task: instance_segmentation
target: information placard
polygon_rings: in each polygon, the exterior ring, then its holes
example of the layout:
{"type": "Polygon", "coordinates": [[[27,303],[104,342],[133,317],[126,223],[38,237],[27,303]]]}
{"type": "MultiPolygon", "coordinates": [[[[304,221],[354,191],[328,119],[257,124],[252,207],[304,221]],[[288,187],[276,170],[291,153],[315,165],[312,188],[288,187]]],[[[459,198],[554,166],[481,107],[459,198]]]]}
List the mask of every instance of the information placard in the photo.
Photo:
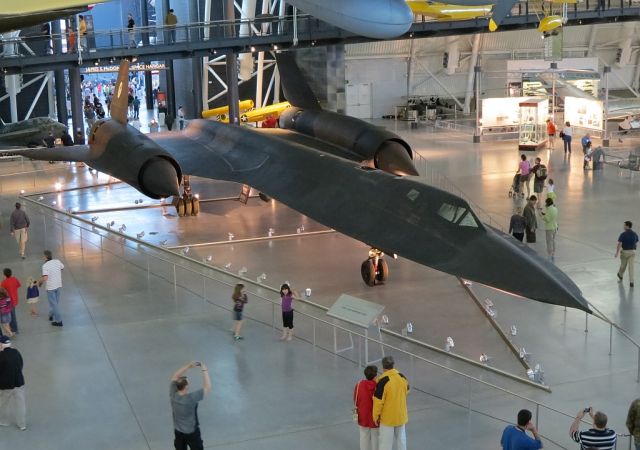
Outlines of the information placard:
{"type": "Polygon", "coordinates": [[[385,306],[345,294],[342,294],[326,313],[329,316],[367,329],[383,311],[385,306]]]}

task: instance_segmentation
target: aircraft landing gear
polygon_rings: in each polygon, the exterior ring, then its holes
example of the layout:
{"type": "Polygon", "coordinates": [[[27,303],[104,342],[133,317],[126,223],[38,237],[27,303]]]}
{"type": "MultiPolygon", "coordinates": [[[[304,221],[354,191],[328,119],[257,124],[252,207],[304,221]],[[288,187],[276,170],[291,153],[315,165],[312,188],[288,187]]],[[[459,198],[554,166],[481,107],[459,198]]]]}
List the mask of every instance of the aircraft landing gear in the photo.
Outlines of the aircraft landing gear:
{"type": "Polygon", "coordinates": [[[385,254],[381,251],[373,248],[369,252],[369,258],[362,263],[361,268],[361,273],[363,281],[369,286],[374,286],[377,284],[383,284],[388,279],[389,273],[388,263],[382,258],[385,254]]]}
{"type": "Polygon", "coordinates": [[[179,217],[190,216],[197,216],[200,211],[199,199],[192,194],[189,176],[185,175],[183,179],[183,194],[179,197],[174,197],[173,204],[179,217]]]}

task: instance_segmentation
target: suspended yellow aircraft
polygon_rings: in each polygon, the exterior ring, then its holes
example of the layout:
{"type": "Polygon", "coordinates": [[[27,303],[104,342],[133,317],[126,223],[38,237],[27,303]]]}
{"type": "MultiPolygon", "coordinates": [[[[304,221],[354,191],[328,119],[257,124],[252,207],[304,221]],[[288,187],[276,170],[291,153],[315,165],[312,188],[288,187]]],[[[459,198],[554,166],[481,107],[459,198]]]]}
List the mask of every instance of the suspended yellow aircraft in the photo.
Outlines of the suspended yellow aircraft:
{"type": "MultiPolygon", "coordinates": [[[[206,119],[213,118],[220,121],[228,120],[229,105],[224,106],[202,111],[202,117],[206,119]]],[[[241,112],[252,109],[254,106],[253,100],[244,100],[239,102],[239,111],[241,112]]]]}
{"type": "Polygon", "coordinates": [[[97,3],[102,3],[109,0],[22,0],[13,2],[8,0],[2,0],[0,3],[0,33],[24,28],[30,26],[73,15],[90,9],[91,5],[97,3]]]}
{"type": "MultiPolygon", "coordinates": [[[[259,108],[254,109],[254,102],[251,100],[245,100],[240,102],[239,101],[240,120],[244,123],[252,123],[264,121],[268,118],[278,118],[283,111],[291,106],[289,102],[283,102],[274,104],[259,108]]],[[[228,123],[229,106],[227,105],[212,109],[203,111],[201,116],[204,118],[211,118],[224,123],[228,123]]]]}
{"type": "Polygon", "coordinates": [[[282,102],[251,110],[241,115],[241,122],[251,123],[263,121],[269,118],[279,118],[282,112],[291,106],[289,102],[282,102]]]}
{"type": "MultiPolygon", "coordinates": [[[[489,17],[489,31],[495,31],[501,21],[509,12],[514,2],[505,2],[501,4],[497,1],[492,1],[488,0],[484,5],[482,0],[442,0],[438,1],[422,0],[407,0],[407,4],[415,14],[431,17],[439,21],[455,21],[489,17]],[[497,14],[500,18],[495,18],[497,14]],[[499,5],[499,11],[496,10],[499,5]]],[[[541,22],[539,29],[542,32],[548,32],[562,25],[562,16],[551,15],[544,18],[541,22]]],[[[544,11],[544,4],[548,3],[550,8],[553,4],[576,4],[578,0],[539,0],[540,8],[544,11]]]]}

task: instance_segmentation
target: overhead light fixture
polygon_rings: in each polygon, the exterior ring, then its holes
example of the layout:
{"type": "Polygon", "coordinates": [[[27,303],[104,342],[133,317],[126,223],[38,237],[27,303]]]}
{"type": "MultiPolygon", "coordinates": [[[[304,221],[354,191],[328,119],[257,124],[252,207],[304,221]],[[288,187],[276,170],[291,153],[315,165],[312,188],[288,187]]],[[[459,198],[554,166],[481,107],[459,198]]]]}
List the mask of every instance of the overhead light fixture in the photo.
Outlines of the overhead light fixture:
{"type": "Polygon", "coordinates": [[[253,54],[256,50],[256,49],[253,45],[250,49],[250,50],[253,54]]]}
{"type": "Polygon", "coordinates": [[[273,46],[273,50],[278,50],[278,45],[274,44],[273,46]]]}

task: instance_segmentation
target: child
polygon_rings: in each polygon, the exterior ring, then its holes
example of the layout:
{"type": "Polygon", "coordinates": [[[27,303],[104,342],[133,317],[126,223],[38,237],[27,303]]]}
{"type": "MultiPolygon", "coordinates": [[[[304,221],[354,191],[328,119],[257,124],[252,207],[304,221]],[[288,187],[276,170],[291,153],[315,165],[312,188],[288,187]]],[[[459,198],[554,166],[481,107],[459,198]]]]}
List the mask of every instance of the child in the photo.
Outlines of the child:
{"type": "Polygon", "coordinates": [[[28,279],[27,295],[26,296],[27,302],[30,306],[30,313],[32,317],[38,317],[39,315],[37,309],[37,305],[39,301],[39,296],[38,281],[33,279],[34,278],[30,277],[28,279]]]}
{"type": "Polygon", "coordinates": [[[360,450],[374,449],[378,449],[378,426],[373,419],[373,398],[376,388],[377,366],[367,366],[364,370],[365,380],[362,380],[355,385],[353,397],[355,411],[357,414],[357,421],[359,426],[360,436],[360,450]]]}
{"type": "Polygon", "coordinates": [[[0,287],[0,325],[2,329],[3,334],[9,337],[13,337],[14,335],[10,328],[12,305],[12,303],[7,291],[5,288],[0,287]]]}
{"type": "Polygon", "coordinates": [[[555,204],[556,199],[556,195],[554,190],[555,188],[553,179],[549,178],[548,180],[547,191],[547,198],[551,198],[554,202],[555,204]]]}

